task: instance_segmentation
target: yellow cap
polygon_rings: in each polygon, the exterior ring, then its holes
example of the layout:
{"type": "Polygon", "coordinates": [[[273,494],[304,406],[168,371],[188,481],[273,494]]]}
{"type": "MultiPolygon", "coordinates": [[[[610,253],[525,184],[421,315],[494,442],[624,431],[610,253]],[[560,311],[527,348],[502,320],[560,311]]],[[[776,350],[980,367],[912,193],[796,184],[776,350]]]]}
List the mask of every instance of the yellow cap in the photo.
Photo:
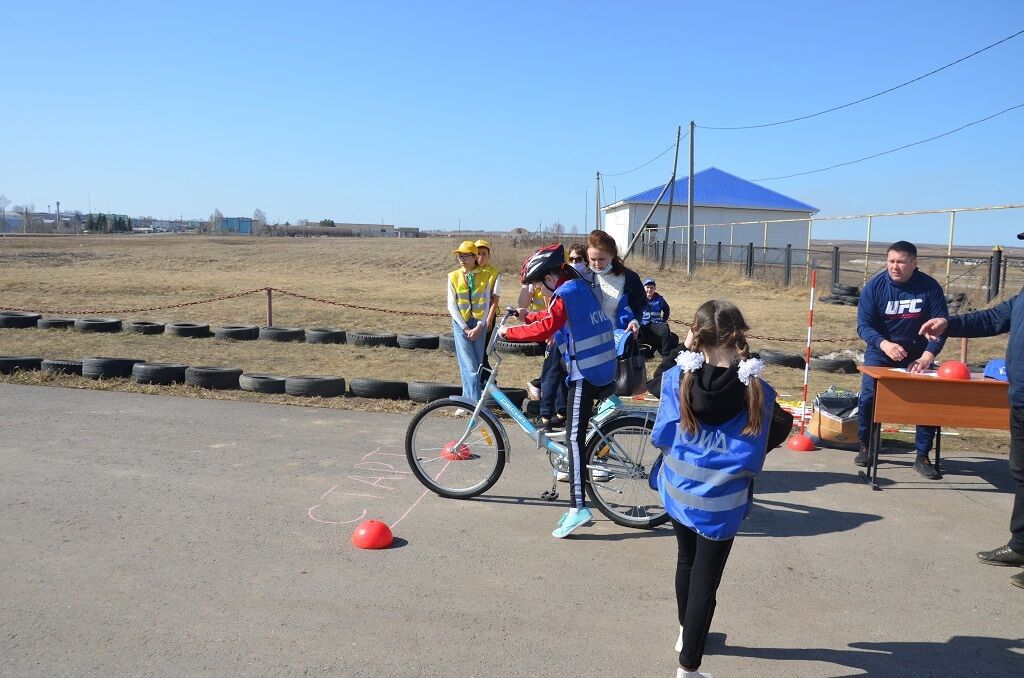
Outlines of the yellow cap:
{"type": "Polygon", "coordinates": [[[491,249],[491,245],[488,240],[480,239],[475,242],[476,248],[485,247],[489,250],[491,249]]]}
{"type": "Polygon", "coordinates": [[[473,241],[467,241],[462,242],[458,248],[452,251],[452,254],[456,254],[460,253],[477,255],[478,253],[477,247],[473,241]]]}

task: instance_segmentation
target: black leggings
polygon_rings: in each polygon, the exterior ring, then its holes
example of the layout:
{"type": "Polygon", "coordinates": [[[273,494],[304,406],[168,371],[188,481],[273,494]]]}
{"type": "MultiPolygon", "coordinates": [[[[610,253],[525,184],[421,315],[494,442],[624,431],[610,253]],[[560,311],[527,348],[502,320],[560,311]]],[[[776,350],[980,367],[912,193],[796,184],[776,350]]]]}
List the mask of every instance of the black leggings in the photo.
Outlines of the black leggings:
{"type": "Polygon", "coordinates": [[[693,670],[700,666],[716,603],[716,594],[734,539],[719,541],[711,540],[701,536],[686,526],[672,519],[678,544],[678,556],[675,582],[679,621],[683,629],[683,644],[679,659],[680,666],[693,670]]]}

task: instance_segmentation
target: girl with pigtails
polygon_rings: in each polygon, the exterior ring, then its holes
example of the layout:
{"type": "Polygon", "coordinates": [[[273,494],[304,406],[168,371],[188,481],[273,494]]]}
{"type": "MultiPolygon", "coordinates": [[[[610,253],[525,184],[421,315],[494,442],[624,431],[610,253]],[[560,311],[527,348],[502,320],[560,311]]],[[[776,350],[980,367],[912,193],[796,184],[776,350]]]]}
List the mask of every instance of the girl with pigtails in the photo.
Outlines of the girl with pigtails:
{"type": "Polygon", "coordinates": [[[675,582],[680,630],[677,645],[680,678],[703,678],[711,676],[699,670],[716,603],[716,593],[740,523],[752,509],[754,477],[761,472],[767,451],[780,445],[791,431],[792,417],[775,404],[775,390],[760,378],[764,363],[750,356],[746,336],[749,329],[738,308],[727,301],[711,300],[700,306],[676,366],[663,374],[659,408],[651,440],[662,452],[661,463],[652,480],[670,517],[679,544],[675,582]]]}

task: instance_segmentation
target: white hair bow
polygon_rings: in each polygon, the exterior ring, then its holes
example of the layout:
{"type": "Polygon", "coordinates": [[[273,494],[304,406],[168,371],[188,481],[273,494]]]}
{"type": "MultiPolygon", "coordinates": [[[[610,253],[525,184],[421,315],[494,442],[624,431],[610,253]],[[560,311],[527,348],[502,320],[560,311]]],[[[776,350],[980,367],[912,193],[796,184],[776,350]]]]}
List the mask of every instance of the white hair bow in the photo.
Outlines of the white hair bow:
{"type": "Polygon", "coordinates": [[[750,358],[740,361],[738,368],[738,376],[741,382],[745,385],[749,385],[750,381],[752,377],[759,377],[763,372],[764,366],[764,362],[757,358],[750,358]]]}
{"type": "Polygon", "coordinates": [[[701,368],[706,361],[702,352],[682,351],[677,357],[676,362],[681,368],[683,372],[693,372],[701,368]]]}

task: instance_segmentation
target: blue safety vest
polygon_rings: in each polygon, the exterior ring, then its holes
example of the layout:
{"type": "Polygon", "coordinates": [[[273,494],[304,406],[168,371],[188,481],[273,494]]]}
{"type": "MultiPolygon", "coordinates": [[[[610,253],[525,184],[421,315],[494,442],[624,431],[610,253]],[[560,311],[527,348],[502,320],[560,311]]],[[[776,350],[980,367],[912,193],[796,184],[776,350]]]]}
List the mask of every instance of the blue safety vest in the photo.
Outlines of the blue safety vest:
{"type": "Polygon", "coordinates": [[[660,497],[667,511],[674,519],[705,537],[714,540],[726,540],[735,536],[743,519],[752,507],[751,481],[761,470],[764,462],[776,392],[763,380],[764,404],[761,433],[753,436],[741,434],[749,418],[745,408],[734,417],[721,425],[702,424],[694,434],[684,432],[680,427],[679,393],[680,367],[675,367],[662,375],[663,386],[657,418],[652,433],[652,443],[663,450],[663,459],[657,481],[660,497]]]}
{"type": "Polygon", "coordinates": [[[604,314],[593,293],[585,283],[577,278],[565,282],[555,290],[554,295],[561,298],[568,318],[567,331],[563,330],[556,334],[556,339],[568,372],[571,376],[574,366],[585,379],[595,386],[602,386],[612,382],[616,373],[616,358],[612,323],[604,314]]]}

